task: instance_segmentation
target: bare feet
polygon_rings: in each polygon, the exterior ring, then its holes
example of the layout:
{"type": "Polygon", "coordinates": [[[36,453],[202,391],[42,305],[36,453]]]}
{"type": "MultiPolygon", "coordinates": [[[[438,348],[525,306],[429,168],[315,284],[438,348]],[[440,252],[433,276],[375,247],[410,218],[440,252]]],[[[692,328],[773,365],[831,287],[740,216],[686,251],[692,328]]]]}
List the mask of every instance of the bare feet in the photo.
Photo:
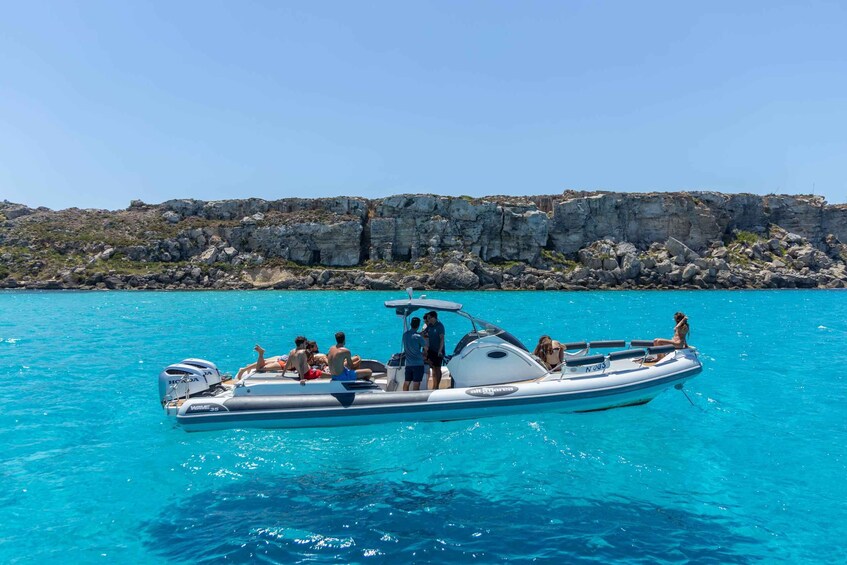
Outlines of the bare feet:
{"type": "Polygon", "coordinates": [[[256,371],[262,371],[266,363],[264,356],[265,351],[260,345],[256,344],[254,349],[258,354],[256,365],[256,371]]]}

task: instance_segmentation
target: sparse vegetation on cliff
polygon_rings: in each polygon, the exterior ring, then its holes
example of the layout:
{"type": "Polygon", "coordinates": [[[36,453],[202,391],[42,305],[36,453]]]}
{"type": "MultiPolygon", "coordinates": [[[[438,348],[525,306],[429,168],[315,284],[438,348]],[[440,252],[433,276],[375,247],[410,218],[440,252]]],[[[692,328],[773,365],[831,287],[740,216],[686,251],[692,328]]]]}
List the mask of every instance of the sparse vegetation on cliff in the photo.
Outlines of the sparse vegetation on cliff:
{"type": "Polygon", "coordinates": [[[401,195],[370,201],[358,198],[214,201],[174,200],[155,206],[136,201],[122,211],[33,209],[6,202],[0,203],[0,286],[15,288],[399,288],[525,288],[534,289],[637,288],[844,287],[847,250],[839,240],[847,235],[847,206],[829,206],[815,197],[732,195],[705,192],[632,194],[567,192],[561,195],[530,197],[451,198],[432,195],[401,195]]]}

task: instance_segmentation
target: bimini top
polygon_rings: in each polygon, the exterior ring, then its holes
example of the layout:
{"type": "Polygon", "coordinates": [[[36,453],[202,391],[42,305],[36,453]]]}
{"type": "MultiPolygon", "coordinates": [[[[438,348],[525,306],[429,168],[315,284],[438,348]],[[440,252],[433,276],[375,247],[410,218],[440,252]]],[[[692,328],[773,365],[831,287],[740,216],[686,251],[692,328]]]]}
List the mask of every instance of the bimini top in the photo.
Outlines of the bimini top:
{"type": "Polygon", "coordinates": [[[419,309],[439,311],[457,312],[462,309],[462,305],[458,303],[441,300],[418,298],[409,298],[411,299],[391,300],[384,303],[385,307],[395,309],[397,313],[407,315],[419,309]]]}

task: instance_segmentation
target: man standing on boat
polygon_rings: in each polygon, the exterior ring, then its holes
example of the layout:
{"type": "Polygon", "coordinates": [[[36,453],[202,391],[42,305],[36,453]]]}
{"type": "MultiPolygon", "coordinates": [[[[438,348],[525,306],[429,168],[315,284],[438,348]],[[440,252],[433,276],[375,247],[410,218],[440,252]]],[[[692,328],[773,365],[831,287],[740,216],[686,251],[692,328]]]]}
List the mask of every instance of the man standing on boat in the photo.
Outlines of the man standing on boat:
{"type": "Polygon", "coordinates": [[[422,382],[425,368],[423,358],[423,351],[425,347],[425,343],[424,339],[417,331],[420,325],[421,320],[417,317],[412,317],[410,324],[411,328],[403,334],[403,344],[405,356],[405,379],[403,385],[403,390],[408,392],[411,383],[412,390],[419,390],[422,382]]]}
{"type": "Polygon", "coordinates": [[[442,365],[445,348],[445,329],[442,323],[438,321],[437,312],[432,311],[423,316],[427,326],[427,331],[429,342],[427,353],[427,359],[431,367],[432,385],[432,389],[439,389],[442,376],[442,365]]]}

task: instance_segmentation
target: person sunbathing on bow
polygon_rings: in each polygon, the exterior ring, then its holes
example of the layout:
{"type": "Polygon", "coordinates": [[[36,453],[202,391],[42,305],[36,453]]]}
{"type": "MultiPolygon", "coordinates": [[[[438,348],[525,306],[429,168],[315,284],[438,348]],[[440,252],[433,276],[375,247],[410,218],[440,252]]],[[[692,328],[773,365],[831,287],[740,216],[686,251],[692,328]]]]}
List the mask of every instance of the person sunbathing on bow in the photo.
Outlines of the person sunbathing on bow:
{"type": "Polygon", "coordinates": [[[677,349],[683,349],[688,347],[687,340],[687,336],[690,330],[687,317],[684,313],[678,312],[674,314],[674,321],[677,322],[674,328],[674,334],[673,338],[669,339],[658,338],[654,339],[654,345],[672,345],[677,349]]]}
{"type": "Polygon", "coordinates": [[[236,375],[235,380],[240,380],[246,373],[253,372],[281,372],[285,370],[288,355],[276,356],[265,358],[264,355],[266,350],[256,343],[254,349],[258,354],[258,358],[256,362],[240,368],[236,375]]]}

